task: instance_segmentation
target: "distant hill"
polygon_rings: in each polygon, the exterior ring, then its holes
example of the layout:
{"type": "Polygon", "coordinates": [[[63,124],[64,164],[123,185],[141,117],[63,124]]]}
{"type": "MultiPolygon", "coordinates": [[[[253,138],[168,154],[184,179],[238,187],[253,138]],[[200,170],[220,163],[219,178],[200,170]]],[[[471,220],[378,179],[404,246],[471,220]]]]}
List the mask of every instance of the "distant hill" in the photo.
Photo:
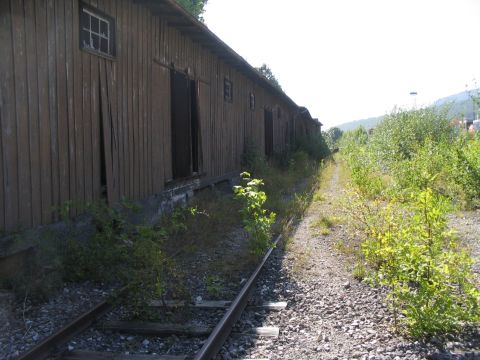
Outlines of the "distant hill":
{"type": "Polygon", "coordinates": [[[360,126],[364,126],[367,130],[371,128],[374,128],[377,124],[383,120],[384,116],[383,115],[381,116],[368,118],[366,119],[357,120],[341,124],[342,125],[335,126],[344,131],[352,130],[360,126]]]}
{"type": "MultiPolygon", "coordinates": [[[[435,107],[440,109],[445,107],[449,107],[447,118],[464,117],[470,118],[474,116],[474,104],[469,94],[465,92],[455,94],[436,100],[432,105],[435,107]]],[[[374,127],[383,120],[385,115],[373,117],[349,122],[336,126],[343,131],[351,130],[361,126],[365,127],[367,130],[374,127]]],[[[472,92],[474,93],[480,94],[480,89],[476,89],[472,92]]]]}
{"type": "MultiPolygon", "coordinates": [[[[439,108],[449,107],[448,116],[449,118],[462,117],[462,119],[465,115],[468,119],[474,117],[474,108],[474,104],[469,94],[465,92],[461,92],[438,100],[433,103],[433,106],[439,108]]],[[[478,89],[473,92],[478,94],[480,89],[478,89]]],[[[477,107],[475,105],[475,109],[478,111],[477,107]]]]}

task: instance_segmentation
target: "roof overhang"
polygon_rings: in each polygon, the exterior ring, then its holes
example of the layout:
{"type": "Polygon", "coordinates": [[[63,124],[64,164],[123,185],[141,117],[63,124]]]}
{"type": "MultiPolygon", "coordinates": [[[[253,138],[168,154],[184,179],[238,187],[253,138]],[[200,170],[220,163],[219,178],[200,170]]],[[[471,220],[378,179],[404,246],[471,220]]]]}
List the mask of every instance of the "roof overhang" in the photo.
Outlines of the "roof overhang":
{"type": "Polygon", "coordinates": [[[298,108],[297,104],[280,89],[272,84],[242,57],[238,54],[210,30],[206,25],[199,21],[180,5],[173,0],[132,0],[136,3],[141,4],[148,8],[152,13],[161,17],[166,20],[168,24],[208,49],[217,56],[230,65],[236,68],[249,78],[281,98],[293,107],[298,108]]]}

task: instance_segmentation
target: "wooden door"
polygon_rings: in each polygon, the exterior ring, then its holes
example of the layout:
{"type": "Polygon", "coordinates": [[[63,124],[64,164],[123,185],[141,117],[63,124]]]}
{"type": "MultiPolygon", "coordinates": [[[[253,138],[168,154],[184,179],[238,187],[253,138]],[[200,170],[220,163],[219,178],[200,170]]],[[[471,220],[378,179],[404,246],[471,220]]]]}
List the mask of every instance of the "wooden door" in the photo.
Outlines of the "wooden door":
{"type": "Polygon", "coordinates": [[[265,109],[264,112],[264,125],[265,147],[265,155],[268,156],[274,155],[273,154],[274,149],[273,144],[273,118],[272,111],[265,109]]]}
{"type": "Polygon", "coordinates": [[[183,178],[191,175],[192,171],[192,155],[191,132],[191,86],[190,81],[187,76],[179,72],[172,70],[171,75],[171,98],[172,124],[171,128],[172,136],[172,170],[174,179],[183,178]]]}

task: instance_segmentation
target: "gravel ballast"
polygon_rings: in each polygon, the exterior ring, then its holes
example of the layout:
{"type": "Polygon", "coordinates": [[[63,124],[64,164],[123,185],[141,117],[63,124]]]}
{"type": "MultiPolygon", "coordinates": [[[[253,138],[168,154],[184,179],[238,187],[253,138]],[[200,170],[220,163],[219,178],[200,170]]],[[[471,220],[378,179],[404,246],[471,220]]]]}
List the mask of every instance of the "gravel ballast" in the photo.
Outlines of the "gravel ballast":
{"type": "Polygon", "coordinates": [[[111,293],[112,289],[100,286],[88,282],[81,284],[67,284],[56,294],[51,296],[48,302],[39,304],[32,304],[28,297],[25,298],[25,302],[20,302],[15,304],[9,320],[4,324],[0,324],[0,359],[14,359],[31,348],[38,343],[55,332],[75,318],[102,301],[111,293]]]}
{"type": "MultiPolygon", "coordinates": [[[[289,359],[303,360],[316,359],[480,359],[480,340],[478,329],[455,336],[433,338],[427,342],[417,341],[405,338],[393,331],[394,317],[385,304],[385,289],[371,287],[354,279],[352,275],[352,256],[338,250],[338,243],[354,236],[348,225],[348,219],[330,229],[330,234],[322,235],[312,229],[312,225],[321,215],[336,216],[343,215],[336,199],[343,194],[338,184],[339,170],[337,165],[323,194],[324,200],[311,206],[306,215],[297,228],[287,252],[276,249],[264,272],[255,296],[274,301],[288,301],[287,310],[276,313],[245,315],[243,321],[249,321],[256,326],[280,326],[280,335],[278,339],[230,339],[217,359],[235,359],[241,356],[248,358],[289,359]]],[[[451,218],[452,226],[457,227],[460,239],[469,243],[474,257],[479,253],[479,230],[471,227],[473,223],[479,224],[479,212],[464,214],[459,218],[451,218]]]]}

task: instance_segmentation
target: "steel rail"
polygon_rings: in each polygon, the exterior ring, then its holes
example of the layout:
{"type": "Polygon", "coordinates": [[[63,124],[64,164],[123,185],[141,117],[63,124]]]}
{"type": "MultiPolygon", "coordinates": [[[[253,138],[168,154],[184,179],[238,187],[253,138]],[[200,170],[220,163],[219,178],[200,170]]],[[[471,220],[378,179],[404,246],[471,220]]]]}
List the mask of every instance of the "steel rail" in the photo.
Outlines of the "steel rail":
{"type": "Polygon", "coordinates": [[[245,308],[249,299],[253,287],[264,265],[275,247],[282,237],[282,234],[278,235],[271,248],[267,251],[262,260],[230,306],[224,316],[216,326],[200,350],[195,355],[194,360],[208,360],[213,358],[217,355],[225,341],[228,337],[235,323],[237,322],[245,308]]]}
{"type": "Polygon", "coordinates": [[[87,312],[81,315],[69,323],[53,334],[46,338],[28,351],[19,357],[18,360],[42,360],[51,355],[52,351],[64,345],[73,337],[92,325],[97,318],[109,311],[112,306],[106,299],[87,312]]]}
{"type": "MultiPolygon", "coordinates": [[[[213,358],[219,351],[221,347],[230,334],[233,326],[240,317],[246,306],[249,298],[250,293],[264,265],[275,247],[283,236],[280,233],[275,240],[272,247],[267,251],[262,260],[230,306],[224,316],[213,330],[202,348],[196,354],[194,360],[203,360],[213,358]]],[[[89,327],[100,317],[109,311],[113,306],[111,301],[107,299],[99,303],[93,308],[79,316],[53,334],[46,338],[29,350],[21,355],[17,360],[45,360],[55,350],[66,344],[68,341],[89,327]]],[[[121,296],[126,290],[126,286],[118,292],[117,296],[121,296]]],[[[287,226],[293,220],[287,221],[287,226]]]]}

